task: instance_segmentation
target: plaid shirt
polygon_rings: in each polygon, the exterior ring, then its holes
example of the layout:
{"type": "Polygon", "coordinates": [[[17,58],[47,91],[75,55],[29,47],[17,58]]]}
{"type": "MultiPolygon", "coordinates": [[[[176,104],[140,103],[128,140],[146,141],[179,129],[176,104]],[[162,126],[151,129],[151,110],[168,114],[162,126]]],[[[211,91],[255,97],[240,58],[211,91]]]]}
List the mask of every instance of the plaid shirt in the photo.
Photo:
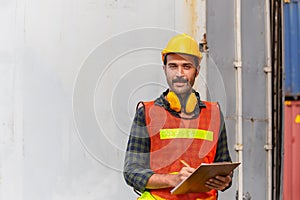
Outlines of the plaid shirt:
{"type": "MultiPolygon", "coordinates": [[[[123,174],[127,184],[133,187],[137,190],[141,192],[145,191],[145,188],[149,178],[154,172],[150,168],[150,140],[145,120],[145,113],[143,105],[142,107],[138,108],[135,115],[130,134],[127,146],[125,161],[124,166],[124,170],[123,174]]],[[[221,124],[220,131],[215,158],[213,162],[225,162],[223,161],[231,162],[230,154],[228,150],[226,130],[224,120],[222,113],[221,114],[221,124]]],[[[163,107],[170,112],[178,117],[180,117],[178,113],[170,109],[169,104],[164,97],[167,94],[168,90],[155,100],[155,104],[163,107]]],[[[202,107],[205,107],[205,105],[200,99],[199,94],[195,91],[198,101],[198,105],[194,111],[195,117],[199,116],[202,107]]]]}

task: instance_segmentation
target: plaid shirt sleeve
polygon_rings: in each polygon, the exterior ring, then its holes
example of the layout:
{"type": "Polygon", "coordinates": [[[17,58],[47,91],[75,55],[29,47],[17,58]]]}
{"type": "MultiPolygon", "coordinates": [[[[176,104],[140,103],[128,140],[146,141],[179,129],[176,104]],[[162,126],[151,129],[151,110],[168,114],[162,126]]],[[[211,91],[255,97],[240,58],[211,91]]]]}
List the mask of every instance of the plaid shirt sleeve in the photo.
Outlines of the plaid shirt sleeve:
{"type": "Polygon", "coordinates": [[[123,173],[126,183],[141,192],[144,192],[147,182],[150,177],[154,172],[150,168],[149,159],[150,161],[150,141],[147,129],[145,120],[144,107],[140,107],[137,111],[135,115],[134,120],[132,125],[128,142],[127,147],[124,165],[124,169],[123,173]]]}
{"type": "MultiPolygon", "coordinates": [[[[227,139],[226,128],[224,118],[222,112],[221,113],[221,120],[219,137],[218,141],[216,154],[215,157],[214,162],[232,162],[229,152],[227,143],[227,139]]],[[[231,187],[232,183],[231,181],[230,184],[223,190],[221,191],[223,192],[229,188],[231,187]]],[[[233,174],[230,176],[233,177],[233,174]]]]}
{"type": "Polygon", "coordinates": [[[218,141],[216,154],[215,157],[214,162],[232,162],[229,152],[227,142],[227,137],[225,123],[224,118],[222,112],[221,113],[221,121],[219,137],[218,141]]]}

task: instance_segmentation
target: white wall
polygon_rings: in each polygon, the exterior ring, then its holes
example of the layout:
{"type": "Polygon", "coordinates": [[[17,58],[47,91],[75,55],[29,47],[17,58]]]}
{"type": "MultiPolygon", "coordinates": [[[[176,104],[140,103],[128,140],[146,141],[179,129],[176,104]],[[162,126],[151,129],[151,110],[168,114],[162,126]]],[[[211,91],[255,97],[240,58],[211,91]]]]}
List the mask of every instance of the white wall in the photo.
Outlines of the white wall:
{"type": "Polygon", "coordinates": [[[1,152],[0,175],[0,200],[32,200],[121,199],[135,199],[136,197],[131,188],[126,185],[121,174],[128,133],[136,104],[139,100],[148,100],[157,96],[166,86],[161,70],[160,51],[175,31],[191,33],[200,41],[205,28],[204,12],[199,11],[206,1],[179,1],[100,0],[3,0],[0,3],[0,95],[0,124],[1,137],[0,148],[1,152]]]}

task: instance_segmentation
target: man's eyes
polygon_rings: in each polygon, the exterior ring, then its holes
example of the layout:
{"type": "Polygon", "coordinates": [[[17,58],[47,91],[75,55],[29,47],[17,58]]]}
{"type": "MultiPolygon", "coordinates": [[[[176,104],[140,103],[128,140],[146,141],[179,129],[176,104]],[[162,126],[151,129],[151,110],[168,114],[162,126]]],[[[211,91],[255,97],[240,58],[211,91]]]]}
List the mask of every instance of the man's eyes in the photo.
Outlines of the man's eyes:
{"type": "MultiPolygon", "coordinates": [[[[187,70],[193,67],[191,64],[185,64],[187,65],[183,65],[183,68],[187,70]]],[[[178,65],[175,65],[171,64],[173,65],[168,65],[170,69],[174,69],[178,67],[178,65]]]]}
{"type": "Polygon", "coordinates": [[[169,65],[169,68],[173,69],[177,67],[177,65],[169,65]]]}
{"type": "Polygon", "coordinates": [[[187,65],[183,65],[184,69],[188,69],[192,68],[192,65],[188,64],[187,65]]]}

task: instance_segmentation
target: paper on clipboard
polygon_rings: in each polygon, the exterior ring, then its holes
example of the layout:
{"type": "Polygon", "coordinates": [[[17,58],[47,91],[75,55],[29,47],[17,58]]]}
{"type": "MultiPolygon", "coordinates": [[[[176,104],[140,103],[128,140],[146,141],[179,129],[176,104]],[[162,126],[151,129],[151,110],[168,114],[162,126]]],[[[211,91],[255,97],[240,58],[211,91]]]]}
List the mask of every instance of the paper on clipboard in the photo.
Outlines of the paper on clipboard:
{"type": "Polygon", "coordinates": [[[240,163],[238,162],[228,163],[230,162],[218,162],[220,163],[202,164],[187,178],[181,182],[175,187],[171,190],[171,194],[182,194],[191,193],[206,192],[210,190],[206,187],[205,186],[205,182],[210,178],[214,177],[218,175],[224,176],[227,175],[237,167],[240,163]]]}

